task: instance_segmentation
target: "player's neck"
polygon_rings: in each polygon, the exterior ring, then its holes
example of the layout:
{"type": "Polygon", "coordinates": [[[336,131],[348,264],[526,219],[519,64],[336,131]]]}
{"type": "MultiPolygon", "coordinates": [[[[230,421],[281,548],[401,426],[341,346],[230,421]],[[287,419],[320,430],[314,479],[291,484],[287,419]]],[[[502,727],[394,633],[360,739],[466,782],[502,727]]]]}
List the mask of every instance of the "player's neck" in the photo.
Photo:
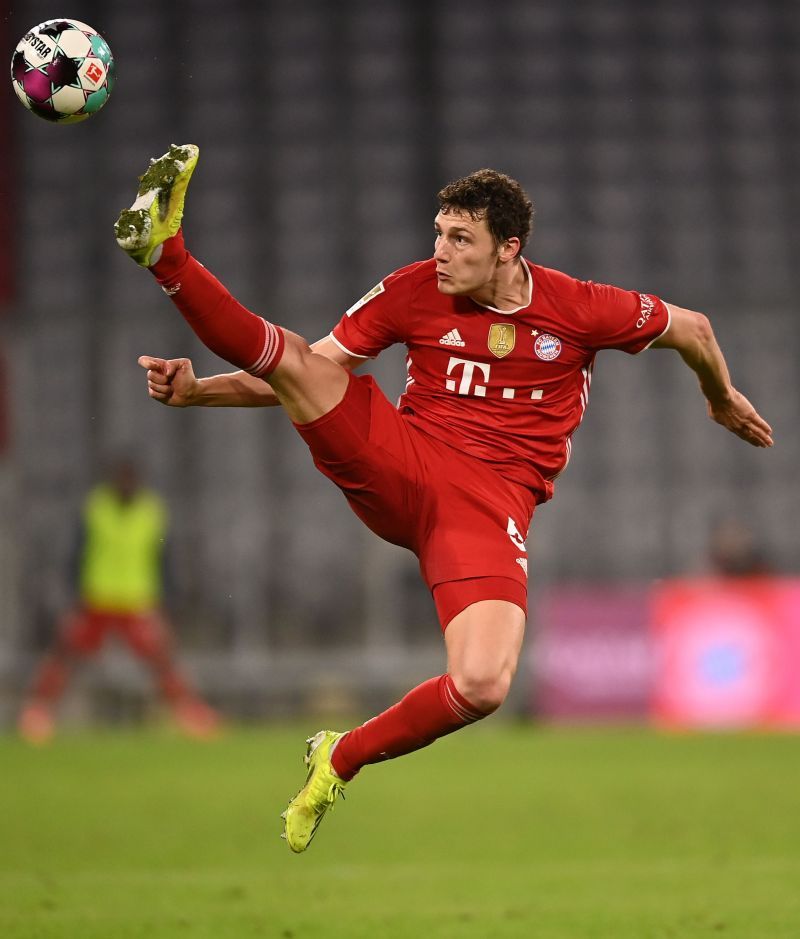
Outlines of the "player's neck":
{"type": "Polygon", "coordinates": [[[514,311],[529,304],[531,297],[530,278],[523,259],[519,256],[512,261],[498,266],[491,281],[471,295],[472,299],[482,305],[494,308],[501,311],[514,311]]]}

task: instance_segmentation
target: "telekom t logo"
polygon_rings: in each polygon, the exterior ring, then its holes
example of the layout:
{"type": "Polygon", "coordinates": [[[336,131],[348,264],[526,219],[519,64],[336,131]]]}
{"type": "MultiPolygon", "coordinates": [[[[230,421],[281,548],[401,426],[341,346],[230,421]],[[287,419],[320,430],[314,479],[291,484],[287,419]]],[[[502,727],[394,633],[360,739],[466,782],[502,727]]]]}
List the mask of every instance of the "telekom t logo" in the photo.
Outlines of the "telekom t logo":
{"type": "Polygon", "coordinates": [[[462,359],[455,357],[450,357],[447,369],[447,376],[451,375],[458,366],[463,366],[463,371],[457,388],[455,378],[447,378],[445,387],[449,391],[455,391],[462,396],[472,394],[483,398],[486,394],[486,385],[472,384],[476,368],[480,371],[484,382],[489,383],[491,365],[462,359]]]}
{"type": "MultiPolygon", "coordinates": [[[[471,395],[479,397],[486,397],[491,371],[491,364],[476,362],[455,357],[450,357],[447,368],[447,376],[455,376],[446,378],[445,386],[448,391],[457,393],[461,395],[471,395]],[[458,367],[462,368],[460,381],[455,381],[458,367]],[[486,384],[479,384],[477,380],[481,380],[486,384]],[[476,370],[480,373],[477,377],[476,370]]],[[[496,393],[501,392],[503,399],[507,400],[516,399],[518,389],[511,387],[505,387],[501,389],[495,389],[496,393]]],[[[530,400],[537,401],[541,400],[543,396],[543,389],[531,389],[530,394],[530,400]]]]}

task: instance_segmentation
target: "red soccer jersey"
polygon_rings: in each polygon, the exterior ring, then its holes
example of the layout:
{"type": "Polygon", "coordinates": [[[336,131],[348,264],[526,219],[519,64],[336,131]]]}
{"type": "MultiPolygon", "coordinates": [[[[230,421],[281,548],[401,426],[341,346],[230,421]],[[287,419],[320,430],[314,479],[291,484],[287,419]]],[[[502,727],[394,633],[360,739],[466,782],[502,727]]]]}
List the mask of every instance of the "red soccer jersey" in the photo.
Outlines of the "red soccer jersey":
{"type": "Polygon", "coordinates": [[[667,306],[654,296],[583,281],[526,261],[530,294],[529,303],[514,311],[500,311],[465,297],[446,295],[438,290],[433,258],[404,267],[388,276],[348,310],[331,334],[335,342],[347,353],[368,359],[398,341],[407,346],[408,385],[397,406],[401,412],[423,431],[493,465],[504,477],[532,489],[539,503],[552,497],[553,481],[569,460],[572,435],[583,417],[588,400],[594,356],[599,349],[614,348],[634,354],[648,347],[670,325],[667,306]]]}

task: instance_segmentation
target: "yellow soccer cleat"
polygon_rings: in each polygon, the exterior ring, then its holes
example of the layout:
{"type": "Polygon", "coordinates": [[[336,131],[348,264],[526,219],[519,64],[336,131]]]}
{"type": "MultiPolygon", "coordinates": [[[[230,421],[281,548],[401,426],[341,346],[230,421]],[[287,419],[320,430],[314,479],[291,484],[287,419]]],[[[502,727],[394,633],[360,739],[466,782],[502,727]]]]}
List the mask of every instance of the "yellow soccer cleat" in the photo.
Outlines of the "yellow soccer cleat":
{"type": "Polygon", "coordinates": [[[138,264],[145,267],[151,266],[153,253],[163,242],[177,233],[181,225],[186,191],[199,157],[199,147],[191,144],[179,146],[172,144],[168,152],[157,159],[151,160],[150,166],[141,178],[136,200],[129,208],[122,211],[115,225],[116,242],[138,264]]]}
{"type": "Polygon", "coordinates": [[[324,729],[306,740],[308,747],[304,761],[309,768],[304,786],[292,800],[282,816],[284,820],[284,837],[292,851],[299,853],[306,850],[327,810],[332,808],[337,797],[342,794],[346,783],[334,772],[330,759],[332,747],[344,734],[324,729]]]}
{"type": "Polygon", "coordinates": [[[55,723],[50,708],[45,704],[34,700],[25,705],[18,721],[18,729],[21,737],[31,744],[36,745],[42,745],[49,742],[55,732],[55,723]]]}

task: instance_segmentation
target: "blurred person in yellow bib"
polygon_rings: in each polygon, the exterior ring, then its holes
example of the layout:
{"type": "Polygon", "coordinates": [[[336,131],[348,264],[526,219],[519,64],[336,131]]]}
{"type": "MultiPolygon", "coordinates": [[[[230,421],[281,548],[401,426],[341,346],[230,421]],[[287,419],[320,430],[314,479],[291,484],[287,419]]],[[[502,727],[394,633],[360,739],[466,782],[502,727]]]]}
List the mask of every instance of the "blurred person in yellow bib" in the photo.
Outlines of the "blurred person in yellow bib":
{"type": "Polygon", "coordinates": [[[71,670],[76,661],[96,654],[112,634],[123,641],[154,673],[160,692],[169,704],[179,727],[191,736],[208,737],[219,728],[218,714],[197,695],[175,664],[170,630],[161,608],[165,583],[165,546],[167,531],[167,512],[159,495],[142,485],[137,468],[129,458],[116,461],[108,480],[90,490],[83,506],[76,556],[77,603],[61,621],[56,638],[37,671],[18,721],[19,733],[32,743],[44,743],[54,734],[54,709],[65,688],[71,670]]]}

